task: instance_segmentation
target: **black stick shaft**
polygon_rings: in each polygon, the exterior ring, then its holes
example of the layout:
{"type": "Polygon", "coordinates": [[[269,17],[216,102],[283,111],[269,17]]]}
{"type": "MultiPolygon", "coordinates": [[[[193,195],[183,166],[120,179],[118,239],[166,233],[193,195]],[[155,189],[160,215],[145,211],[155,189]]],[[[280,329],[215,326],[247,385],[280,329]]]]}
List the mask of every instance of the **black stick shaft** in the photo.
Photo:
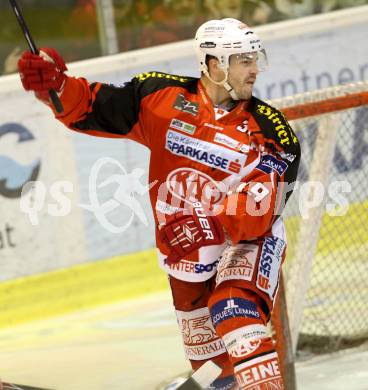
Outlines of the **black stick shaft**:
{"type": "Polygon", "coordinates": [[[30,49],[33,54],[38,54],[39,52],[31,35],[27,25],[24,19],[21,11],[16,1],[17,0],[9,0],[17,19],[20,26],[26,39],[30,49]]]}
{"type": "Polygon", "coordinates": [[[2,383],[4,390],[52,390],[50,389],[43,388],[31,386],[18,384],[5,382],[2,382],[2,383]]]}
{"type": "MultiPolygon", "coordinates": [[[[39,51],[31,35],[27,25],[23,17],[22,13],[18,4],[16,0],[9,0],[9,1],[17,19],[20,26],[26,39],[30,49],[33,54],[39,54],[39,51]]],[[[56,92],[53,88],[48,91],[51,100],[55,108],[58,113],[62,113],[64,110],[61,102],[56,92]]]]}

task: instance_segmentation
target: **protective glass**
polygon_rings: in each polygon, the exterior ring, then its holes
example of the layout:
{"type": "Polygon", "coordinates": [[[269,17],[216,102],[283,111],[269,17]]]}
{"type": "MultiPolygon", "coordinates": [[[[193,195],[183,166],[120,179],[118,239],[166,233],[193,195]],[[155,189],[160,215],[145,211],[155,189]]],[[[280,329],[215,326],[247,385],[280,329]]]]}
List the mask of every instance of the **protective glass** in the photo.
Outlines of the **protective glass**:
{"type": "Polygon", "coordinates": [[[251,65],[256,64],[257,66],[258,71],[260,72],[264,71],[268,69],[268,62],[266,53],[264,49],[262,49],[262,50],[254,52],[248,52],[244,53],[234,54],[230,56],[230,64],[232,63],[246,65],[251,65]]]}

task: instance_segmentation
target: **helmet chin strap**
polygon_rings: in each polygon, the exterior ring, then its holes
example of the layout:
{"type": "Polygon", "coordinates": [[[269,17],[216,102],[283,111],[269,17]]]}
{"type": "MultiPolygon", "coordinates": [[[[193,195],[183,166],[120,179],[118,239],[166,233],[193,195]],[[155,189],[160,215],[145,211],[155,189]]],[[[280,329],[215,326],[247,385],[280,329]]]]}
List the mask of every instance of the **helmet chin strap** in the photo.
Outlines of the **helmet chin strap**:
{"type": "Polygon", "coordinates": [[[229,84],[227,80],[226,81],[223,85],[224,87],[230,95],[232,99],[238,101],[236,100],[240,100],[232,86],[229,84]]]}
{"type": "Polygon", "coordinates": [[[227,79],[228,79],[228,71],[226,68],[225,74],[225,78],[221,81],[215,81],[214,78],[213,80],[209,74],[208,69],[203,69],[204,74],[205,74],[210,81],[217,85],[223,86],[227,91],[233,100],[239,100],[239,98],[236,93],[232,86],[229,83],[227,79]]]}

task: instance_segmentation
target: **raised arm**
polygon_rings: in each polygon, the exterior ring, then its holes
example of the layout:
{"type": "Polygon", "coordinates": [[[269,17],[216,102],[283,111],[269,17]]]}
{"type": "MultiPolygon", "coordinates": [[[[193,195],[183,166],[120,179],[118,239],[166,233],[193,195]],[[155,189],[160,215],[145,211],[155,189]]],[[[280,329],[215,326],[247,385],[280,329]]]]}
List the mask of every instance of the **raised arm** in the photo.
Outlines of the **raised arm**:
{"type": "Polygon", "coordinates": [[[140,125],[140,115],[141,101],[144,96],[144,89],[136,78],[122,86],[117,86],[100,83],[89,83],[85,78],[77,78],[66,75],[67,68],[63,59],[54,49],[42,48],[39,55],[28,52],[23,53],[18,63],[22,83],[25,90],[34,92],[36,97],[52,109],[56,118],[69,128],[76,131],[91,135],[105,137],[127,137],[148,146],[148,139],[140,125]],[[57,113],[50,102],[48,91],[51,88],[55,89],[62,103],[64,109],[63,113],[57,113]]]}

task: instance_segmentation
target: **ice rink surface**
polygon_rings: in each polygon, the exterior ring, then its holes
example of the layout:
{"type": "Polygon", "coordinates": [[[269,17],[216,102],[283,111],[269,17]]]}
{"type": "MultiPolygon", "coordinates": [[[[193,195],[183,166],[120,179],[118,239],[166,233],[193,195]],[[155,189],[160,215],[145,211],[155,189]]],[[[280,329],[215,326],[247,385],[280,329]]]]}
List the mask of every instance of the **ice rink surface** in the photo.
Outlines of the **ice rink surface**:
{"type": "MultiPolygon", "coordinates": [[[[184,357],[179,331],[177,327],[169,293],[163,292],[147,297],[92,309],[52,319],[0,330],[0,377],[7,381],[61,390],[155,390],[162,383],[178,375],[188,372],[190,368],[184,357]]],[[[359,348],[330,355],[316,356],[297,363],[296,370],[299,390],[368,390],[368,345],[359,348]]]]}

